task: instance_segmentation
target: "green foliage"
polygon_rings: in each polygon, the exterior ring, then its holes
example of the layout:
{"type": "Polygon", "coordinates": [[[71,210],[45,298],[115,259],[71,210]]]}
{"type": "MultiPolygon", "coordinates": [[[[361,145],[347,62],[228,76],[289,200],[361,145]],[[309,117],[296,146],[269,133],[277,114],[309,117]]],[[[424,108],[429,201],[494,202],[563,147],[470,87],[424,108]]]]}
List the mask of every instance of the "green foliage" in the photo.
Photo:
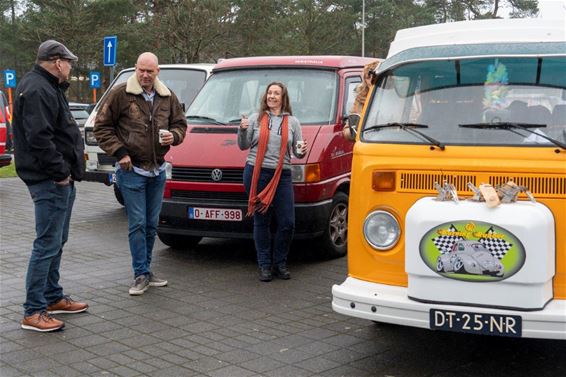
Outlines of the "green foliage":
{"type": "MultiPolygon", "coordinates": [[[[434,23],[468,19],[500,17],[503,5],[510,9],[510,17],[524,17],[538,13],[537,0],[365,0],[365,30],[362,23],[362,0],[70,0],[0,0],[0,69],[15,69],[19,78],[33,65],[38,45],[46,39],[56,39],[66,44],[80,58],[72,74],[86,76],[90,70],[102,71],[103,86],[108,85],[109,68],[103,66],[103,36],[118,35],[117,70],[133,66],[140,52],[153,51],[158,55],[161,63],[216,62],[219,58],[245,56],[305,54],[338,54],[361,55],[362,33],[365,37],[365,56],[385,57],[390,43],[398,29],[434,23]]],[[[73,88],[69,96],[76,100],[90,95],[73,88]]]]}

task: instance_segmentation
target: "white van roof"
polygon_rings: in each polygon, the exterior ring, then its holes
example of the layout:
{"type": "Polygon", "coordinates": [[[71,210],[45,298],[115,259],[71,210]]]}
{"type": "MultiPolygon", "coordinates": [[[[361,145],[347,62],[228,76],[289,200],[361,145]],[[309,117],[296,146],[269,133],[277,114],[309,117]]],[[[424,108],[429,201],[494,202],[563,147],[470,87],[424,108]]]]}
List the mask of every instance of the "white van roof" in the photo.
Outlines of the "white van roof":
{"type": "Polygon", "coordinates": [[[396,35],[395,39],[391,44],[387,59],[378,66],[377,72],[380,73],[399,65],[415,61],[487,57],[491,56],[538,56],[566,56],[566,37],[565,24],[563,20],[538,19],[491,19],[483,20],[465,21],[431,25],[399,30],[396,35]]]}
{"type": "Polygon", "coordinates": [[[566,42],[565,20],[528,18],[530,19],[497,19],[464,21],[430,25],[399,30],[391,44],[387,58],[407,49],[419,47],[446,45],[479,44],[504,42],[504,43],[537,42],[566,42]]]}

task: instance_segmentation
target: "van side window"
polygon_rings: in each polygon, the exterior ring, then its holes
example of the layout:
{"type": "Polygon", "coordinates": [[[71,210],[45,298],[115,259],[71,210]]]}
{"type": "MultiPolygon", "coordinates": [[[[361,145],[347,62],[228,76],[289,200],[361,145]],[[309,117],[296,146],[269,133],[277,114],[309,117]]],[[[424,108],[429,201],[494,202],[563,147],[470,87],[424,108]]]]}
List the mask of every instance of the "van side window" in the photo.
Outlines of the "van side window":
{"type": "Polygon", "coordinates": [[[362,81],[361,76],[352,76],[345,79],[345,97],[343,103],[343,109],[342,113],[347,116],[352,108],[355,100],[356,95],[355,91],[358,85],[360,85],[362,81]]]}

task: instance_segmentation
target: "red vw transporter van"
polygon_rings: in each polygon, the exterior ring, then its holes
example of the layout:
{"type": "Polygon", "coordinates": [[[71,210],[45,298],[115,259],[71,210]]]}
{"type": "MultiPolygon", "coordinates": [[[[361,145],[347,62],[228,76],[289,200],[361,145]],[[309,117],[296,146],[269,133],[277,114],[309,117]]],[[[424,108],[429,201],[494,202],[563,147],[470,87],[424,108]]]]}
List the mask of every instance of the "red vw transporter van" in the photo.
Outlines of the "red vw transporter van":
{"type": "Polygon", "coordinates": [[[182,145],[171,149],[165,160],[170,164],[158,229],[159,240],[172,247],[190,247],[205,237],[234,238],[252,238],[253,220],[246,217],[247,199],[242,180],[244,166],[248,151],[241,151],[237,144],[237,133],[242,114],[248,115],[258,110],[261,98],[269,82],[280,81],[288,87],[293,114],[301,121],[303,137],[308,142],[309,150],[303,159],[292,159],[296,212],[295,239],[317,239],[318,252],[325,257],[337,257],[345,255],[347,248],[347,210],[353,144],[341,136],[343,121],[354,100],[356,87],[361,81],[363,66],[376,59],[342,56],[282,56],[227,59],[216,65],[210,78],[194,100],[187,112],[189,126],[186,138],[182,145]]]}

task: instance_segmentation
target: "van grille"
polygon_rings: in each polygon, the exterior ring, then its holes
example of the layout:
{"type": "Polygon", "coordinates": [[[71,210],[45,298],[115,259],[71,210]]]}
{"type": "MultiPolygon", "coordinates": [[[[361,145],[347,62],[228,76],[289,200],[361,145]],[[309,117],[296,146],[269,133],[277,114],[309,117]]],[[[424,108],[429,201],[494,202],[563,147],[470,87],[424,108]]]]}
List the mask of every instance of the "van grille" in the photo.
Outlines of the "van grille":
{"type": "Polygon", "coordinates": [[[476,186],[476,177],[473,175],[463,175],[459,173],[413,173],[401,172],[399,185],[400,191],[436,192],[434,185],[435,181],[441,184],[446,180],[448,182],[453,184],[459,192],[466,191],[470,191],[467,187],[467,183],[471,182],[476,186]]]}
{"type": "Polygon", "coordinates": [[[222,173],[222,176],[220,180],[216,181],[212,179],[212,173],[215,168],[197,168],[177,167],[173,167],[172,174],[172,180],[177,181],[202,182],[219,183],[243,183],[243,169],[220,169],[222,173]]]}
{"type": "Polygon", "coordinates": [[[472,193],[467,186],[467,182],[472,182],[476,187],[483,183],[488,183],[495,187],[512,180],[517,184],[528,188],[534,196],[555,197],[562,197],[566,196],[566,177],[553,175],[537,175],[519,174],[515,175],[507,174],[495,174],[479,173],[475,174],[456,172],[444,172],[440,173],[432,172],[410,172],[402,171],[398,173],[399,180],[397,190],[400,192],[420,192],[418,193],[436,194],[434,187],[435,182],[441,183],[445,180],[454,185],[459,193],[466,195],[471,195],[472,193]]]}

